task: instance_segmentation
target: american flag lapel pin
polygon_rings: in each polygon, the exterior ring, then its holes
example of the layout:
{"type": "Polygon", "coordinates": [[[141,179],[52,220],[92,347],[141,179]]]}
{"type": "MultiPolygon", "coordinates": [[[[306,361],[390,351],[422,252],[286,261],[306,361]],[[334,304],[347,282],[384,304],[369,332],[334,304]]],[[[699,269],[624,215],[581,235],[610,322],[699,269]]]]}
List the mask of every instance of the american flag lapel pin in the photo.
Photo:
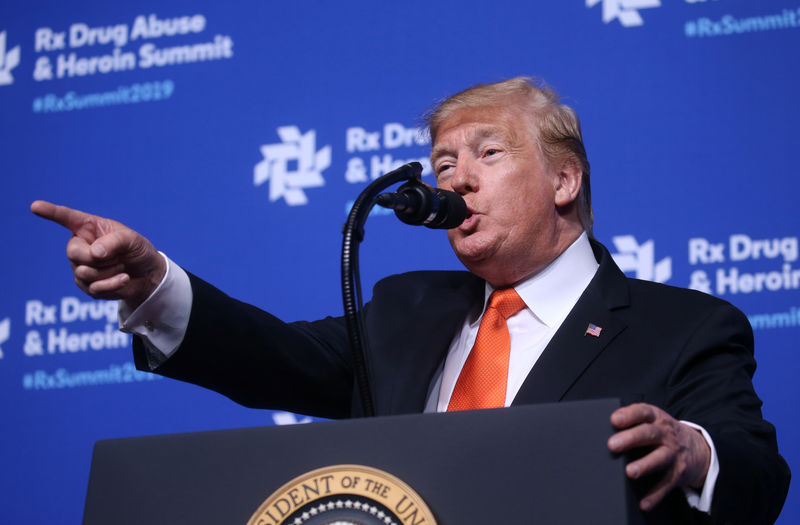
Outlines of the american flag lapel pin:
{"type": "Polygon", "coordinates": [[[596,325],[590,322],[584,334],[584,336],[589,335],[600,338],[599,337],[602,331],[602,327],[596,325]]]}

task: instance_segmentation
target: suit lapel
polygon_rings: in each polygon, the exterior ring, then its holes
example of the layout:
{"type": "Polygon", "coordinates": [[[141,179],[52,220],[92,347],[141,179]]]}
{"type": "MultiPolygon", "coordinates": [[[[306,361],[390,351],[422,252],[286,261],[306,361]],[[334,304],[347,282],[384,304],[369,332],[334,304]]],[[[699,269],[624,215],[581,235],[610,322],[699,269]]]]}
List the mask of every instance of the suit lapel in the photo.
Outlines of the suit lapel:
{"type": "Polygon", "coordinates": [[[384,325],[382,330],[376,330],[374,339],[376,355],[381,355],[381,359],[370,362],[378,414],[414,413],[423,411],[428,391],[434,375],[444,358],[454,335],[459,329],[472,307],[482,301],[484,290],[484,281],[466,272],[451,272],[447,274],[439,272],[423,283],[416,282],[401,291],[415,295],[414,300],[401,306],[405,311],[379,317],[392,319],[391,325],[384,325]]]}
{"type": "Polygon", "coordinates": [[[614,314],[614,310],[627,306],[629,302],[626,278],[614,263],[608,251],[601,245],[593,241],[592,247],[600,265],[595,276],[542,354],[529,374],[513,401],[512,405],[560,401],[581,374],[627,325],[614,314]],[[602,328],[598,338],[585,332],[590,322],[602,328]]]}

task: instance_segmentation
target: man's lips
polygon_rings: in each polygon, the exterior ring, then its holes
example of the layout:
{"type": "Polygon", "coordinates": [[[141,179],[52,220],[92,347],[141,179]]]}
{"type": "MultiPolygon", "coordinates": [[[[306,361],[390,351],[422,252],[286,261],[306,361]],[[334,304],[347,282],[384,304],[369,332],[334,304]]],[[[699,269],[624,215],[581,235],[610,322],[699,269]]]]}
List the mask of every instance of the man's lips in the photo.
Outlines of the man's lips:
{"type": "Polygon", "coordinates": [[[469,206],[467,208],[467,214],[465,219],[458,228],[464,232],[469,232],[475,228],[477,219],[479,214],[469,206]]]}

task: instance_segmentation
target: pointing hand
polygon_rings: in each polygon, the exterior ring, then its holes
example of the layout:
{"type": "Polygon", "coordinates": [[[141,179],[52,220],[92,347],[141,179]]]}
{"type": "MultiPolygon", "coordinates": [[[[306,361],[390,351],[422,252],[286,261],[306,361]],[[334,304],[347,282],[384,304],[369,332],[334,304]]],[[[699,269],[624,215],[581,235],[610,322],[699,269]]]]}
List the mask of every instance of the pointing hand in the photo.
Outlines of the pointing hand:
{"type": "Polygon", "coordinates": [[[147,239],[119,222],[44,201],[34,201],[30,208],[34,214],[62,225],[74,234],[67,244],[67,256],[71,263],[76,284],[86,293],[96,299],[122,299],[132,307],[136,307],[149,297],[161,281],[166,271],[166,261],[147,239]]]}

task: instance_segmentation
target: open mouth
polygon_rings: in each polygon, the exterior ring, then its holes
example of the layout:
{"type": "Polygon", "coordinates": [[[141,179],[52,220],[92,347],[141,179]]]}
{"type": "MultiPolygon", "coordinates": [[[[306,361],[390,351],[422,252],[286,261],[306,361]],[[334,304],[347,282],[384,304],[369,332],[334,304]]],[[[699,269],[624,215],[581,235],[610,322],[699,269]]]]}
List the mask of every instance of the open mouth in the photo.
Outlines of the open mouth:
{"type": "Polygon", "coordinates": [[[464,220],[461,224],[459,228],[463,231],[467,231],[473,228],[474,221],[477,217],[474,212],[470,207],[467,207],[467,212],[466,216],[464,220]]]}

